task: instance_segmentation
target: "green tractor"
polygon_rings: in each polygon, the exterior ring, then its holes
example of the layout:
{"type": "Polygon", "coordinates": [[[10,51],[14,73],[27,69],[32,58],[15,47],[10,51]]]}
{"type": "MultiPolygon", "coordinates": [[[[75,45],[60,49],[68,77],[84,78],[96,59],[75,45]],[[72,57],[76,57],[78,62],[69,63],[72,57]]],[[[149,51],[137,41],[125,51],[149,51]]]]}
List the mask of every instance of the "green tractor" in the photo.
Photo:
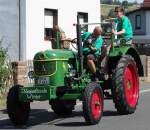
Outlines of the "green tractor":
{"type": "MultiPolygon", "coordinates": [[[[119,114],[131,114],[135,112],[138,103],[139,93],[139,76],[143,76],[143,69],[139,55],[135,48],[131,45],[126,45],[123,39],[119,46],[113,46],[114,40],[111,36],[107,34],[107,28],[103,38],[110,42],[111,46],[108,56],[108,73],[104,75],[101,73],[101,69],[100,60],[96,61],[97,70],[99,70],[99,81],[91,81],[91,74],[84,63],[84,57],[82,51],[82,44],[81,33],[83,25],[90,25],[88,24],[80,24],[78,19],[76,24],[77,36],[77,52],[68,49],[58,49],[42,51],[37,53],[34,57],[33,61],[34,67],[34,71],[29,73],[34,78],[35,84],[31,86],[14,85],[9,91],[7,98],[7,109],[10,120],[16,125],[23,125],[27,123],[29,117],[30,109],[30,103],[34,101],[43,101],[48,100],[51,107],[56,114],[61,115],[66,115],[71,114],[73,110],[77,100],[82,101],[83,107],[83,115],[87,123],[93,125],[99,123],[103,114],[104,99],[108,97],[112,99],[119,114]]],[[[57,43],[59,43],[59,39],[57,39],[57,43]]]]}

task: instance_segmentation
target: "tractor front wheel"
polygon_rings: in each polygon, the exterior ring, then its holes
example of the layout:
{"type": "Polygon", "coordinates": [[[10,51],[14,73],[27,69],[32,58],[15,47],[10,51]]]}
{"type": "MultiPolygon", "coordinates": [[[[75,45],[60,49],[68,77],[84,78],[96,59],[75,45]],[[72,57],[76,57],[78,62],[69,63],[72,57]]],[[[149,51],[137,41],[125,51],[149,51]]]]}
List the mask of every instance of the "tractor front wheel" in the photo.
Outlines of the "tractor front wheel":
{"type": "Polygon", "coordinates": [[[114,76],[113,82],[113,86],[112,90],[113,100],[115,104],[115,106],[117,110],[120,114],[130,114],[135,112],[137,104],[138,104],[139,92],[139,82],[137,68],[136,64],[134,60],[131,56],[127,55],[124,55],[119,61],[116,67],[116,70],[114,76]]]}
{"type": "Polygon", "coordinates": [[[17,85],[13,87],[9,90],[9,92],[7,98],[7,108],[8,116],[9,116],[11,121],[16,125],[22,125],[26,124],[27,121],[29,117],[30,109],[30,103],[28,102],[23,102],[19,101],[19,87],[23,87],[21,85],[17,85]]]}
{"type": "Polygon", "coordinates": [[[91,83],[85,88],[83,96],[83,114],[86,122],[89,124],[93,125],[98,123],[101,119],[103,112],[103,93],[101,87],[100,88],[99,84],[92,82],[94,83],[91,83]]]}

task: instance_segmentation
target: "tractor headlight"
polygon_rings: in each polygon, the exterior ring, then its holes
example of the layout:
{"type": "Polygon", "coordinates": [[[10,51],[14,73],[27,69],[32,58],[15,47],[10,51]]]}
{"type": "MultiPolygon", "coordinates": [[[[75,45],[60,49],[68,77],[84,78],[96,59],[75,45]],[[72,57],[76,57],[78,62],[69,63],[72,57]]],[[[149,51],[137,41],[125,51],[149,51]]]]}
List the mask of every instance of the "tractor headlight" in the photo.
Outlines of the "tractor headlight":
{"type": "Polygon", "coordinates": [[[70,77],[74,77],[76,75],[76,71],[73,66],[72,64],[68,64],[69,75],[70,77]]]}
{"type": "Polygon", "coordinates": [[[28,73],[28,77],[31,79],[35,78],[34,77],[34,71],[29,71],[28,73]]]}

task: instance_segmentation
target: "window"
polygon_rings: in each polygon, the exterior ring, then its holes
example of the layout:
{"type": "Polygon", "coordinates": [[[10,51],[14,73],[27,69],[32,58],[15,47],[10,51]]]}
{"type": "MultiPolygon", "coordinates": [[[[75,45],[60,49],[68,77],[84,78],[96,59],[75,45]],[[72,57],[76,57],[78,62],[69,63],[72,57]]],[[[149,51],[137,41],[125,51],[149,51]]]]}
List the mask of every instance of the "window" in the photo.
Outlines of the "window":
{"type": "Polygon", "coordinates": [[[137,29],[141,29],[141,15],[136,15],[135,20],[136,24],[135,22],[135,28],[137,29]]]}
{"type": "MultiPolygon", "coordinates": [[[[79,12],[78,11],[79,21],[82,25],[82,23],[87,23],[88,21],[88,13],[79,12]]],[[[83,31],[88,31],[88,26],[86,25],[87,26],[83,26],[83,29],[82,27],[83,31]]]]}
{"type": "Polygon", "coordinates": [[[44,16],[44,39],[47,40],[52,37],[52,30],[54,25],[57,25],[58,21],[58,11],[57,10],[49,9],[45,9],[44,16]]]}

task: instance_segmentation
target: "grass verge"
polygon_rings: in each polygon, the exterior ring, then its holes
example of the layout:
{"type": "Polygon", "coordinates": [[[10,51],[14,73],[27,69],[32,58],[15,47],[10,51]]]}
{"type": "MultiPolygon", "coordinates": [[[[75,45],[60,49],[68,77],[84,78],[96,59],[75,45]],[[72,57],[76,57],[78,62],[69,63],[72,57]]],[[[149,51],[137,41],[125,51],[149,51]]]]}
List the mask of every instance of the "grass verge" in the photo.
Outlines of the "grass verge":
{"type": "MultiPolygon", "coordinates": [[[[119,6],[117,5],[113,5],[105,4],[101,4],[101,15],[105,16],[106,17],[107,17],[110,11],[110,10],[115,9],[116,6],[119,6]]],[[[135,5],[131,6],[128,6],[127,12],[129,12],[137,9],[140,8],[135,5]]]]}
{"type": "Polygon", "coordinates": [[[6,106],[6,98],[0,98],[0,108],[6,106]]]}

